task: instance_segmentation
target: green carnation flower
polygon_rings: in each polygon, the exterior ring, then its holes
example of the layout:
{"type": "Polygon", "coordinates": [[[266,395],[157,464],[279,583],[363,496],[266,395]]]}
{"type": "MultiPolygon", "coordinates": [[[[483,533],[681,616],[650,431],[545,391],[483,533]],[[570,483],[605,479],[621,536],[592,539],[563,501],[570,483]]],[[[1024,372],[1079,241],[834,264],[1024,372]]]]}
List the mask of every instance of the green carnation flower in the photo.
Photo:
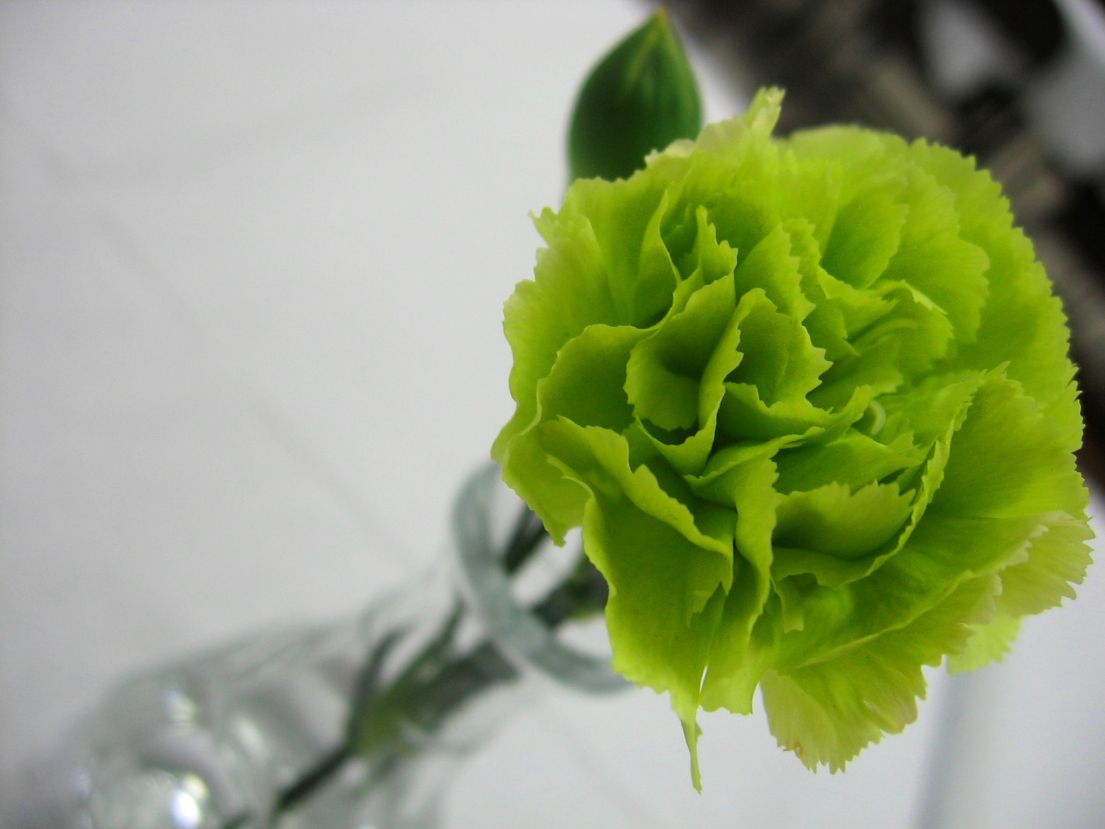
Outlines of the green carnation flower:
{"type": "Polygon", "coordinates": [[[535,280],[521,283],[506,305],[505,329],[516,359],[509,384],[518,408],[493,447],[507,482],[529,502],[556,541],[581,525],[586,553],[610,584],[607,618],[616,669],[632,681],[670,694],[695,761],[698,709],[750,712],[758,686],[775,737],[807,765],[840,769],[866,745],[912,722],[926,683],[921,668],[948,659],[953,669],[972,668],[1003,654],[1022,617],[1058,604],[1081,579],[1089,560],[1085,488],[1072,460],[1082,436],[1063,310],[995,183],[954,150],[853,127],[831,127],[773,139],[782,92],[762,91],[745,117],[707,127],[695,141],[676,142],[627,180],[577,180],[559,212],[546,211],[535,221],[548,246],[539,252],[535,280]]]}

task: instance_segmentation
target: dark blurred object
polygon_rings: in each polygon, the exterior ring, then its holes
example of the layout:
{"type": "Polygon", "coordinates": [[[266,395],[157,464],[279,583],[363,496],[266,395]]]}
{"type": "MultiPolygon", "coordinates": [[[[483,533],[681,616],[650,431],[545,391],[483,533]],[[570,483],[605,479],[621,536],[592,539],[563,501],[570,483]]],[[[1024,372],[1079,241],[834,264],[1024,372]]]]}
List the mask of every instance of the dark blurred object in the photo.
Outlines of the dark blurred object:
{"type": "Polygon", "coordinates": [[[977,156],[1003,185],[1057,287],[1072,323],[1072,354],[1079,368],[1088,436],[1081,460],[1088,474],[1105,483],[1105,0],[791,0],[668,0],[673,16],[733,74],[735,82],[747,92],[768,83],[788,89],[781,131],[832,121],[856,122],[913,137],[924,136],[977,156]]]}

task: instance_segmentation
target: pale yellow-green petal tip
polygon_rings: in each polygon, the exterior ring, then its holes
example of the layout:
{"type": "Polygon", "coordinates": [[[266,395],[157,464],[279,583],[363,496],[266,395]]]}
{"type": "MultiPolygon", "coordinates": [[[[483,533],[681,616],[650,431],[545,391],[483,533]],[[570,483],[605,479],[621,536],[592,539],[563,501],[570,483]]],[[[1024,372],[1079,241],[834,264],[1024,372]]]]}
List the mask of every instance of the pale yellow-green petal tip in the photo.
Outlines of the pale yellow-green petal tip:
{"type": "Polygon", "coordinates": [[[702,793],[702,786],[697,743],[702,731],[695,721],[688,722],[682,721],[681,723],[685,740],[689,751],[691,781],[697,792],[702,793]]]}

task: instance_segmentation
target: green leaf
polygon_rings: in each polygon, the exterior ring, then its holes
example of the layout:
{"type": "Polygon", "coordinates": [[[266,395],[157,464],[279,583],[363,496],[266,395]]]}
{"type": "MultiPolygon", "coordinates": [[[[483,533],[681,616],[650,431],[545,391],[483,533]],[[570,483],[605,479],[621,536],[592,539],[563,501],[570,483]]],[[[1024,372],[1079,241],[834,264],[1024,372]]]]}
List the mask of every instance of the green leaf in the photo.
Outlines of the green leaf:
{"type": "Polygon", "coordinates": [[[665,147],[676,139],[693,137],[702,127],[701,105],[693,71],[666,13],[661,8],[644,24],[621,41],[591,72],[581,89],[574,108],[569,135],[569,158],[572,179],[596,176],[608,179],[626,177],[641,166],[646,155],[653,150],[665,147]]]}

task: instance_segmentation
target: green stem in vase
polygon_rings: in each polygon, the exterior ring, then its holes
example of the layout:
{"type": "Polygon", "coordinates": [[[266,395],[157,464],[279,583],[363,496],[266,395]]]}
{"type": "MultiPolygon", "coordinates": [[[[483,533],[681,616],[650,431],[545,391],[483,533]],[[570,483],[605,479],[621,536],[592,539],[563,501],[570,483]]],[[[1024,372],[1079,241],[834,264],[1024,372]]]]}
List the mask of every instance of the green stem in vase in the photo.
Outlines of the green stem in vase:
{"type": "Polygon", "coordinates": [[[282,791],[277,801],[274,814],[279,815],[292,810],[340,771],[352,757],[349,742],[345,741],[323,756],[302,776],[291,785],[282,791]]]}
{"type": "MultiPolygon", "coordinates": [[[[456,652],[456,640],[465,610],[458,599],[437,632],[425,643],[396,677],[388,680],[385,669],[408,631],[405,627],[391,631],[375,646],[358,678],[353,709],[344,741],[325,754],[279,794],[273,812],[274,820],[298,808],[345,769],[348,763],[369,755],[375,758],[374,774],[385,775],[396,761],[418,749],[414,743],[422,735],[435,733],[464,704],[495,684],[515,679],[519,671],[495,642],[487,638],[462,654],[456,652]]],[[[532,607],[533,614],[552,629],[571,619],[602,611],[607,595],[605,580],[583,555],[572,572],[532,607]]],[[[522,508],[502,557],[502,568],[509,574],[516,574],[535,554],[546,536],[543,526],[528,508],[522,508]]]]}

